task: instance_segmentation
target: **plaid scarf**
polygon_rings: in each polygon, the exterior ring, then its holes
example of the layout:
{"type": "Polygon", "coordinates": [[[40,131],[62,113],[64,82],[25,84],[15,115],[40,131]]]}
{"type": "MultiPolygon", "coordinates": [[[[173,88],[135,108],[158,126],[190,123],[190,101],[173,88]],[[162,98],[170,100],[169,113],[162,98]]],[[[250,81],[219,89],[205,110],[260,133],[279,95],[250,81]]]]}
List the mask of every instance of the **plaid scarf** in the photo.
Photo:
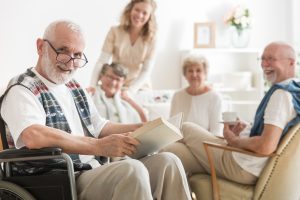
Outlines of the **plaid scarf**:
{"type": "MultiPolygon", "coordinates": [[[[24,73],[14,78],[9,82],[8,87],[3,96],[4,97],[13,86],[18,85],[23,86],[32,92],[36,97],[42,105],[45,111],[46,115],[46,126],[58,129],[71,133],[70,127],[60,106],[55,98],[44,83],[34,74],[30,68],[24,73]]],[[[86,96],[83,90],[80,86],[74,79],[65,84],[69,89],[72,96],[77,109],[78,114],[79,114],[85,135],[90,137],[94,137],[94,128],[91,122],[89,106],[87,100],[86,96]]],[[[14,148],[14,144],[11,136],[8,130],[7,133],[7,137],[8,143],[10,148],[14,148]]],[[[74,163],[80,163],[78,154],[69,154],[72,159],[74,163]]]]}

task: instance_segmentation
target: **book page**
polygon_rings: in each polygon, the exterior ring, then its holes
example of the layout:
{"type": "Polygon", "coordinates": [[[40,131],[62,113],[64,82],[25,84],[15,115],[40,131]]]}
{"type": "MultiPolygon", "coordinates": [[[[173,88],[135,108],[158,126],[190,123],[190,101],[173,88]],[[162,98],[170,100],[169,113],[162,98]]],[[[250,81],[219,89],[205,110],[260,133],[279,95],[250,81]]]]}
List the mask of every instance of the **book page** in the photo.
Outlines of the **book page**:
{"type": "Polygon", "coordinates": [[[138,159],[156,152],[168,145],[181,139],[182,139],[182,135],[180,131],[177,127],[170,123],[168,121],[161,118],[157,119],[149,122],[143,126],[132,133],[131,135],[135,138],[140,141],[141,144],[137,146],[137,152],[134,154],[130,156],[130,157],[138,159]]]}
{"type": "Polygon", "coordinates": [[[177,113],[176,115],[174,115],[167,120],[169,122],[175,126],[179,129],[181,130],[182,126],[183,116],[183,112],[181,112],[177,113]]]}

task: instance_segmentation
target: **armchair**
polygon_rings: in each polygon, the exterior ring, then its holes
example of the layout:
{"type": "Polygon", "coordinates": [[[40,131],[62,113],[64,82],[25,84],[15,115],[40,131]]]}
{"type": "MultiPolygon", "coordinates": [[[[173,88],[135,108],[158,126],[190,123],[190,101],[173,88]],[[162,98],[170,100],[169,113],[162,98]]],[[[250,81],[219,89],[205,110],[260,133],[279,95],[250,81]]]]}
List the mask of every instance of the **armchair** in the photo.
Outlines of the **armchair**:
{"type": "Polygon", "coordinates": [[[280,200],[284,199],[295,200],[300,200],[300,191],[298,188],[300,184],[300,124],[298,124],[290,129],[279,145],[278,148],[274,154],[272,154],[267,164],[263,170],[256,184],[254,185],[245,185],[237,183],[224,179],[216,177],[213,160],[210,160],[210,152],[209,148],[221,148],[225,150],[233,151],[258,156],[263,156],[261,155],[239,149],[206,142],[204,144],[210,163],[211,176],[206,174],[195,174],[190,177],[189,180],[192,192],[194,192],[197,200],[239,200],[243,199],[247,200],[249,199],[258,200],[280,200]]]}

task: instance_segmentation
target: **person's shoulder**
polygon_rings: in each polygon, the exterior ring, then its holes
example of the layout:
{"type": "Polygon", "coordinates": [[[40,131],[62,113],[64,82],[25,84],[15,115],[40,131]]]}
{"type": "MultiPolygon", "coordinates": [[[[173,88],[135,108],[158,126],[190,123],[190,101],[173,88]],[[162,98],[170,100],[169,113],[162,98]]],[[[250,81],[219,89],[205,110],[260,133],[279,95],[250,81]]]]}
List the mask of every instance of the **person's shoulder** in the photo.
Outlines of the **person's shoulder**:
{"type": "Polygon", "coordinates": [[[155,35],[151,37],[148,42],[149,43],[153,45],[157,43],[157,36],[155,35]]]}
{"type": "Polygon", "coordinates": [[[101,96],[105,96],[105,92],[98,84],[95,88],[95,94],[93,95],[101,96]]]}
{"type": "Polygon", "coordinates": [[[273,93],[272,95],[273,99],[275,96],[276,98],[279,97],[287,97],[291,96],[290,92],[289,92],[286,90],[279,88],[280,89],[276,89],[273,93]]]}
{"type": "Polygon", "coordinates": [[[173,102],[178,100],[179,98],[180,100],[183,95],[183,93],[184,89],[179,89],[175,91],[172,96],[172,100],[173,102]]]}
{"type": "Polygon", "coordinates": [[[177,95],[175,96],[187,94],[186,89],[187,88],[180,88],[182,89],[178,89],[178,90],[174,92],[174,96],[177,95]]]}
{"type": "Polygon", "coordinates": [[[31,69],[27,69],[27,71],[19,74],[11,78],[10,81],[9,81],[7,86],[8,88],[14,85],[25,85],[29,87],[30,86],[34,85],[36,80],[35,74],[31,69]]]}
{"type": "Polygon", "coordinates": [[[221,92],[220,92],[217,90],[213,88],[209,88],[211,89],[207,92],[209,95],[216,96],[222,96],[221,92]]]}
{"type": "Polygon", "coordinates": [[[5,93],[3,93],[3,96],[4,94],[7,99],[7,95],[10,100],[15,99],[13,100],[20,99],[25,99],[25,97],[27,98],[28,96],[35,97],[35,93],[34,95],[31,91],[30,93],[30,90],[26,87],[22,85],[19,84],[15,85],[14,85],[10,87],[5,90],[5,93]]]}
{"type": "Polygon", "coordinates": [[[221,93],[218,91],[214,89],[211,89],[211,90],[207,92],[207,94],[212,100],[217,101],[221,101],[223,97],[221,93]]]}
{"type": "Polygon", "coordinates": [[[110,32],[116,33],[125,32],[125,30],[119,25],[115,26],[113,26],[110,28],[110,32]]]}

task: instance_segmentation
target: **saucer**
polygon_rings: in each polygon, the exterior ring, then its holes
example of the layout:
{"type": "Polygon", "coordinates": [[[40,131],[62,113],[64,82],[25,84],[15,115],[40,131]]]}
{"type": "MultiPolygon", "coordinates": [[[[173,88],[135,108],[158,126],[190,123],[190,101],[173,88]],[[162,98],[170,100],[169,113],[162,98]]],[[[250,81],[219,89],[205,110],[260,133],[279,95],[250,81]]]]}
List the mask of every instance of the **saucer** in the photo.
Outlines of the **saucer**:
{"type": "Polygon", "coordinates": [[[225,123],[229,125],[234,125],[238,123],[238,121],[231,121],[227,122],[221,121],[220,123],[226,124],[225,123]]]}

